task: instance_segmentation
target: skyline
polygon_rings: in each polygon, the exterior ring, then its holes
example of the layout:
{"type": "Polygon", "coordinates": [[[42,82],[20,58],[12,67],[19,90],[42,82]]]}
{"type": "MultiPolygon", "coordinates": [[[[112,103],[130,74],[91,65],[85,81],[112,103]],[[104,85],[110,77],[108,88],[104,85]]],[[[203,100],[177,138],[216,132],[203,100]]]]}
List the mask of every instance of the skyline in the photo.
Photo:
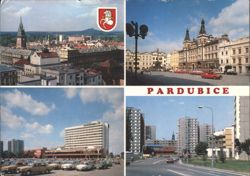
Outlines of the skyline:
{"type": "MultiPolygon", "coordinates": [[[[224,34],[228,34],[230,39],[234,40],[245,36],[249,36],[249,4],[248,0],[192,0],[188,1],[184,0],[156,0],[158,1],[151,0],[147,1],[143,0],[127,0],[126,8],[127,19],[126,23],[132,21],[136,21],[139,25],[144,24],[148,25],[149,31],[144,40],[140,39],[138,41],[138,52],[149,52],[154,51],[158,48],[162,51],[167,52],[182,49],[182,43],[184,39],[186,29],[189,29],[191,39],[195,38],[198,36],[201,20],[204,17],[207,34],[218,37],[224,34]]],[[[132,51],[134,51],[134,39],[130,37],[126,36],[127,40],[127,48],[132,51]]]]}
{"type": "Polygon", "coordinates": [[[54,0],[49,1],[31,0],[32,1],[26,0],[19,1],[15,0],[8,0],[1,4],[0,12],[1,14],[1,26],[0,31],[4,31],[11,32],[17,31],[19,23],[20,16],[22,16],[23,25],[26,32],[33,31],[56,31],[60,32],[67,31],[79,31],[87,29],[92,28],[100,30],[97,25],[97,7],[117,7],[117,25],[114,31],[123,31],[124,27],[124,4],[122,0],[117,1],[113,0],[89,0],[85,1],[75,0],[62,0],[58,1],[54,0]]]}
{"type": "Polygon", "coordinates": [[[104,88],[100,89],[96,88],[51,88],[53,89],[39,88],[35,89],[29,88],[22,88],[16,89],[2,88],[1,91],[1,133],[2,140],[4,141],[4,148],[6,151],[7,141],[14,139],[20,139],[24,140],[25,150],[30,149],[34,149],[44,147],[52,148],[64,145],[64,137],[63,139],[64,128],[88,123],[97,120],[109,123],[110,127],[109,132],[109,148],[110,152],[117,153],[123,152],[123,147],[124,139],[120,137],[123,136],[123,122],[123,90],[119,88],[114,88],[110,89],[104,88]],[[109,96],[112,91],[113,97],[109,96]]]}
{"type": "Polygon", "coordinates": [[[186,117],[197,118],[200,123],[206,123],[211,124],[211,114],[210,110],[205,108],[201,109],[197,109],[199,105],[207,106],[212,106],[214,113],[214,123],[215,131],[221,130],[232,125],[234,121],[234,97],[178,97],[174,96],[168,97],[159,97],[155,96],[149,97],[142,96],[142,97],[131,96],[127,96],[126,101],[126,107],[132,107],[140,109],[144,115],[145,125],[156,125],[156,135],[157,139],[171,139],[173,133],[174,131],[176,138],[178,131],[178,119],[186,117]]]}

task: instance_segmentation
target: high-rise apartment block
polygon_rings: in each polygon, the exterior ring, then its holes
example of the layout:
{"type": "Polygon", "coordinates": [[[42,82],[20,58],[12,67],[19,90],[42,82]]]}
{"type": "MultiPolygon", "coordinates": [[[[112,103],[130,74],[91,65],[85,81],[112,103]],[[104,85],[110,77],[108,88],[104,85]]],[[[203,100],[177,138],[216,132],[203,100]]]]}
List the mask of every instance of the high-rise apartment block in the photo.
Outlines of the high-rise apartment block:
{"type": "Polygon", "coordinates": [[[147,124],[145,128],[146,136],[146,140],[156,140],[156,126],[148,125],[147,124]]]}
{"type": "Polygon", "coordinates": [[[22,140],[11,139],[13,140],[9,141],[8,142],[8,152],[12,152],[13,153],[17,156],[23,153],[24,151],[24,141],[22,140]]]}
{"type": "Polygon", "coordinates": [[[210,138],[212,134],[212,130],[211,125],[204,123],[206,124],[200,124],[199,127],[199,142],[204,142],[208,143],[209,139],[210,138]]]}
{"type": "Polygon", "coordinates": [[[198,143],[198,120],[195,118],[186,117],[184,118],[180,118],[178,121],[178,153],[180,154],[187,153],[184,151],[189,151],[187,152],[191,154],[195,154],[195,148],[198,143]]]}
{"type": "Polygon", "coordinates": [[[140,153],[142,152],[145,141],[145,131],[144,114],[140,111],[142,110],[131,107],[127,107],[126,112],[126,151],[128,151],[134,153],[140,153]]]}
{"type": "MultiPolygon", "coordinates": [[[[239,96],[235,97],[234,106],[235,104],[235,139],[239,139],[239,142],[245,142],[246,140],[250,138],[250,106],[249,97],[245,96],[246,97],[240,96],[242,97],[239,96]]],[[[241,153],[239,156],[237,152],[235,156],[236,159],[247,160],[247,155],[245,152],[241,152],[241,153]]]]}

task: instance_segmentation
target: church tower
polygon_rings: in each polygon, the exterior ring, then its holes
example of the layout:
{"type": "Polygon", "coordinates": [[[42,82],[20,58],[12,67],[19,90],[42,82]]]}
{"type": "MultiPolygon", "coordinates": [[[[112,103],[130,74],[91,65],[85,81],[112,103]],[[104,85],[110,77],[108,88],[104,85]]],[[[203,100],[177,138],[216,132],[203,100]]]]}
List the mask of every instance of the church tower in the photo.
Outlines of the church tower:
{"type": "Polygon", "coordinates": [[[203,18],[201,22],[200,32],[199,30],[198,40],[199,44],[203,44],[203,45],[207,42],[208,38],[208,36],[206,32],[205,26],[205,22],[203,18]]]}
{"type": "Polygon", "coordinates": [[[22,21],[22,19],[20,16],[20,21],[18,30],[16,44],[16,48],[26,48],[26,37],[22,21]]]}
{"type": "Polygon", "coordinates": [[[186,31],[185,37],[183,43],[185,49],[188,49],[190,47],[191,43],[190,36],[189,35],[189,31],[187,28],[186,31]]]}

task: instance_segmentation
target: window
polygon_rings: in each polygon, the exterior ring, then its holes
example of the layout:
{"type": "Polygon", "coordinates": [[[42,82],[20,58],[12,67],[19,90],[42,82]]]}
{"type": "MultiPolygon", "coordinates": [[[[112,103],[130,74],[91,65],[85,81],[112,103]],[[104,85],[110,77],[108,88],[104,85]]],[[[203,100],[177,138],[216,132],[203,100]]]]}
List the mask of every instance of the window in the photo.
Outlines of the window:
{"type": "Polygon", "coordinates": [[[235,49],[233,49],[233,53],[235,56],[236,51],[235,53],[235,49]]]}
{"type": "Polygon", "coordinates": [[[238,63],[241,64],[241,58],[238,58],[238,63]]]}
{"type": "Polygon", "coordinates": [[[245,63],[248,63],[248,58],[245,58],[245,63]]]}
{"type": "Polygon", "coordinates": [[[225,53],[222,52],[221,54],[223,55],[225,53]]]}
{"type": "Polygon", "coordinates": [[[241,54],[241,48],[239,48],[238,51],[239,54],[241,54]]]}
{"type": "Polygon", "coordinates": [[[228,54],[227,50],[226,52],[226,56],[228,54]]]}
{"type": "Polygon", "coordinates": [[[233,58],[233,63],[235,63],[235,58],[233,58]]]}
{"type": "Polygon", "coordinates": [[[246,49],[246,53],[248,53],[249,52],[247,47],[246,49]]]}
{"type": "Polygon", "coordinates": [[[226,61],[227,65],[228,63],[228,58],[226,61]]]}

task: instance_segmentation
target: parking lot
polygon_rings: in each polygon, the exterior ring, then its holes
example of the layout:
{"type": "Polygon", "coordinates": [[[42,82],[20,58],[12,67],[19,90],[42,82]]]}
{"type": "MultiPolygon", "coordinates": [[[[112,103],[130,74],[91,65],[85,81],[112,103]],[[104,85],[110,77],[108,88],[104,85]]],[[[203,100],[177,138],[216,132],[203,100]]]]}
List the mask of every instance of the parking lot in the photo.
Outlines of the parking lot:
{"type": "Polygon", "coordinates": [[[37,175],[58,176],[98,176],[122,176],[124,173],[124,163],[123,159],[112,158],[90,159],[64,159],[66,160],[60,159],[33,159],[10,159],[4,160],[3,164],[1,165],[1,169],[0,176],[10,176],[33,175],[37,175]]]}
{"type": "MultiPolygon", "coordinates": [[[[110,168],[101,170],[97,170],[97,169],[90,171],[85,171],[67,170],[54,170],[49,174],[41,174],[39,175],[54,176],[123,176],[124,168],[123,163],[119,165],[114,165],[110,168]]],[[[20,174],[5,174],[5,176],[20,176],[20,174]]]]}

